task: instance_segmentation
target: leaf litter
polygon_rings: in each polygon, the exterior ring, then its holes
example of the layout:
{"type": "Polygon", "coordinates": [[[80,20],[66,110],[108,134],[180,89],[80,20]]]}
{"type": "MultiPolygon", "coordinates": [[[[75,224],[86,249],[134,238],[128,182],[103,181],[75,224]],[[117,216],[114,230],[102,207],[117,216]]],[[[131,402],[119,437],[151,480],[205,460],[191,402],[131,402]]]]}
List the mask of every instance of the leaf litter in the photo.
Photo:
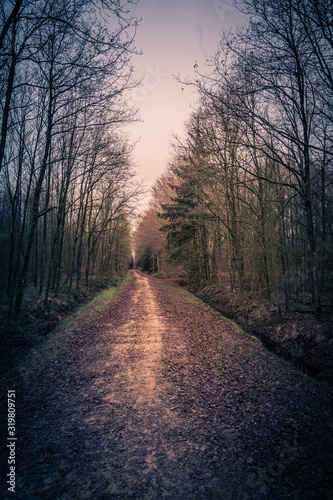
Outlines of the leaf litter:
{"type": "MultiPolygon", "coordinates": [[[[153,279],[133,270],[129,282],[100,314],[85,315],[50,363],[45,363],[17,383],[18,449],[17,499],[151,499],[330,499],[333,490],[332,387],[312,379],[265,349],[262,345],[184,290],[169,283],[153,279]]],[[[5,490],[1,498],[11,498],[5,490]]]]}

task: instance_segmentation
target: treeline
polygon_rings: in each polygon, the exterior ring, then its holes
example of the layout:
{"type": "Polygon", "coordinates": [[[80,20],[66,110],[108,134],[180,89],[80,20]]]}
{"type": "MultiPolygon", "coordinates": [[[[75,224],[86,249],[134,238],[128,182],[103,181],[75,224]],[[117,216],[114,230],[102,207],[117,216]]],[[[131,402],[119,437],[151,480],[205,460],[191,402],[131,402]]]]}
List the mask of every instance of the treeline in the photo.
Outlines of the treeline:
{"type": "Polygon", "coordinates": [[[200,102],[189,120],[184,139],[175,141],[173,158],[164,177],[158,181],[172,191],[167,200],[156,191],[153,195],[153,201],[137,229],[138,260],[156,272],[165,259],[178,263],[197,289],[210,282],[224,283],[236,291],[250,290],[265,295],[270,301],[283,299],[287,305],[294,301],[312,303],[319,319],[323,305],[333,307],[333,171],[332,166],[333,112],[333,13],[331,3],[325,0],[273,0],[242,1],[242,7],[249,17],[249,25],[233,33],[225,33],[208,72],[202,75],[197,68],[195,81],[183,83],[196,87],[200,102]],[[166,248],[156,236],[156,247],[151,234],[149,246],[142,242],[152,211],[160,218],[154,225],[164,235],[166,248]]]}
{"type": "Polygon", "coordinates": [[[121,126],[133,119],[134,112],[126,105],[125,94],[133,85],[130,58],[132,52],[136,23],[127,10],[132,1],[121,2],[114,0],[9,0],[1,3],[0,12],[0,100],[1,104],[0,169],[0,249],[1,287],[8,301],[8,317],[17,319],[20,312],[24,290],[27,285],[34,285],[47,303],[50,290],[58,291],[61,283],[78,286],[82,278],[88,279],[92,276],[108,276],[126,264],[130,250],[130,218],[137,190],[131,165],[131,147],[121,131],[121,126]]]}

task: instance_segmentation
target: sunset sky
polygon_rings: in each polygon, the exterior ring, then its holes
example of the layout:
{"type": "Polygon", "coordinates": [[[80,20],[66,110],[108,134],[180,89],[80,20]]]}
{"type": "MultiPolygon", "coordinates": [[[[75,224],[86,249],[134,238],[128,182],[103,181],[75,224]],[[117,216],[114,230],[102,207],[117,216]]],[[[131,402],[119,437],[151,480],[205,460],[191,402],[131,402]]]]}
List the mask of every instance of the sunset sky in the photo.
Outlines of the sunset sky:
{"type": "Polygon", "coordinates": [[[133,140],[141,139],[135,149],[134,158],[139,176],[145,179],[147,187],[151,186],[155,180],[164,170],[170,156],[172,135],[182,133],[184,123],[189,117],[191,110],[191,104],[195,104],[197,97],[189,87],[182,90],[182,86],[176,81],[175,76],[179,75],[183,78],[194,76],[194,64],[198,64],[200,69],[204,71],[206,62],[217,50],[221,32],[242,23],[242,16],[232,5],[232,0],[139,0],[138,6],[132,10],[134,15],[142,18],[136,37],[136,48],[143,51],[143,55],[132,57],[137,78],[144,78],[142,86],[131,93],[131,102],[139,107],[140,116],[143,122],[130,126],[130,133],[133,140]]]}

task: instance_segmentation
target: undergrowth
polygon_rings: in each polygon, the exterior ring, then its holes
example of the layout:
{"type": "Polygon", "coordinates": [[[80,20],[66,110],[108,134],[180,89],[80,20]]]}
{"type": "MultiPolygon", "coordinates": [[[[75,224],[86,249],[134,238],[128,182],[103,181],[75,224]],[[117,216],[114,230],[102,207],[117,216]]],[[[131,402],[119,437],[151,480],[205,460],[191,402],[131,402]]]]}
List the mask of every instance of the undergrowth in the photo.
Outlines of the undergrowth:
{"type": "Polygon", "coordinates": [[[32,288],[27,290],[19,321],[8,320],[6,299],[2,299],[0,303],[0,323],[1,327],[0,342],[0,373],[5,373],[18,363],[25,356],[41,344],[45,344],[47,334],[56,329],[59,325],[64,324],[68,329],[85,314],[93,311],[100,312],[105,308],[114,294],[117,285],[126,279],[127,273],[117,275],[111,279],[98,279],[91,281],[87,284],[85,281],[81,283],[79,288],[70,290],[64,284],[60,289],[58,294],[51,293],[46,305],[41,296],[32,288]]]}

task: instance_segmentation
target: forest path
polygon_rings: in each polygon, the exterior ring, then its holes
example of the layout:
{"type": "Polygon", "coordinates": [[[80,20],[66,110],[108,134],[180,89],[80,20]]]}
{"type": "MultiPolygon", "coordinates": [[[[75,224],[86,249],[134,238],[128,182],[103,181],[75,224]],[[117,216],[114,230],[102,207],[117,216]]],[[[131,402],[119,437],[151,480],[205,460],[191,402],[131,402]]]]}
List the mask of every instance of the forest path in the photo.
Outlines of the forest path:
{"type": "Polygon", "coordinates": [[[133,269],[130,281],[105,313],[82,325],[69,339],[63,353],[17,390],[17,431],[18,437],[16,495],[6,493],[1,498],[38,499],[222,499],[317,499],[332,498],[332,390],[300,373],[287,363],[266,351],[263,347],[185,291],[169,283],[152,279],[133,269]]]}

